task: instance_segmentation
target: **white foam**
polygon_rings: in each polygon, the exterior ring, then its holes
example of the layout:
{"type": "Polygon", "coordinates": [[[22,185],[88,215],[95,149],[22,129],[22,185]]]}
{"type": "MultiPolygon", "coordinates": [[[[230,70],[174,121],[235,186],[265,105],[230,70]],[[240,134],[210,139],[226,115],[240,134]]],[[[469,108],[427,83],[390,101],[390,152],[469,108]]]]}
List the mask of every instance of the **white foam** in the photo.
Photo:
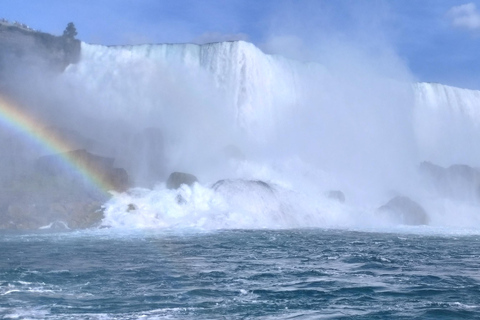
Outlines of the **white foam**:
{"type": "Polygon", "coordinates": [[[374,232],[429,234],[474,235],[480,234],[478,212],[478,207],[464,205],[465,209],[452,202],[448,208],[435,211],[435,206],[445,205],[445,200],[433,201],[427,207],[430,220],[429,225],[419,226],[402,225],[398,220],[390,220],[389,216],[380,214],[375,207],[361,207],[357,205],[342,204],[335,200],[319,195],[313,198],[271,183],[272,191],[261,186],[254,188],[256,181],[232,180],[233,185],[217,190],[197,183],[191,187],[184,185],[179,190],[168,190],[162,185],[153,190],[143,189],[136,189],[126,193],[116,195],[106,204],[105,217],[101,226],[119,229],[150,229],[177,230],[188,229],[207,230],[230,229],[261,229],[330,228],[374,232]],[[135,206],[135,210],[128,210],[130,204],[135,206]],[[183,198],[179,204],[179,197],[183,198]]]}
{"type": "MultiPolygon", "coordinates": [[[[165,157],[156,159],[164,166],[164,180],[171,171],[185,171],[197,175],[202,183],[176,191],[168,190],[161,184],[153,189],[134,189],[116,196],[106,204],[103,225],[118,228],[279,228],[324,227],[359,228],[389,227],[394,223],[376,212],[377,208],[397,194],[410,196],[426,207],[432,227],[467,228],[477,221],[478,204],[448,203],[424,192],[416,179],[416,167],[420,161],[428,160],[443,165],[463,163],[480,166],[480,147],[474,137],[480,136],[480,92],[427,83],[411,84],[402,76],[388,78],[368,63],[342,64],[352,69],[326,67],[319,63],[303,63],[264,53],[252,44],[241,41],[202,45],[177,44],[107,47],[82,43],[82,57],[80,63],[69,66],[62,76],[83,106],[91,104],[92,119],[110,119],[120,131],[123,124],[140,128],[154,126],[161,129],[165,142],[165,157]],[[238,183],[229,190],[216,190],[211,187],[219,179],[260,180],[270,183],[276,191],[272,195],[251,185],[238,183]],[[238,161],[219,156],[219,150],[229,144],[237,146],[246,160],[238,161]],[[342,190],[348,199],[344,205],[324,197],[330,190],[342,190]],[[128,211],[129,204],[133,204],[137,209],[128,211]],[[185,203],[178,203],[179,195],[185,203]]],[[[140,154],[127,148],[110,151],[121,164],[125,166],[136,182],[143,173],[141,164],[133,163],[129,157],[140,154]]],[[[133,143],[126,137],[119,144],[133,143]]],[[[112,133],[106,129],[105,138],[112,133]]]]}

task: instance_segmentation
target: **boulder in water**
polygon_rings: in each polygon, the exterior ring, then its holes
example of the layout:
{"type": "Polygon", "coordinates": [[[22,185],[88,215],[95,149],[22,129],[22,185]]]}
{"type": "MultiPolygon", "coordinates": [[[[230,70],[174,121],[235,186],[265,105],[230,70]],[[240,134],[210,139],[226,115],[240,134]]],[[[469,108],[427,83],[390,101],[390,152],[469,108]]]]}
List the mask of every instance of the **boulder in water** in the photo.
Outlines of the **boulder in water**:
{"type": "Polygon", "coordinates": [[[117,191],[124,191],[128,186],[128,175],[124,169],[113,167],[113,159],[94,155],[84,150],[77,150],[69,152],[41,157],[35,162],[35,170],[14,177],[0,185],[0,229],[18,229],[29,230],[43,228],[58,231],[63,225],[65,229],[75,229],[92,227],[100,223],[103,217],[102,204],[110,195],[103,190],[95,187],[90,183],[85,183],[84,176],[78,175],[80,171],[86,172],[106,185],[117,191]]]}
{"type": "Polygon", "coordinates": [[[428,184],[441,196],[456,200],[480,202],[480,170],[463,164],[456,164],[446,168],[427,162],[420,163],[419,169],[428,184]]]}
{"type": "Polygon", "coordinates": [[[196,182],[198,182],[198,180],[194,175],[186,173],[180,172],[174,172],[172,173],[171,173],[166,183],[167,188],[170,189],[176,189],[180,188],[180,186],[184,184],[190,186],[191,186],[196,182]]]}
{"type": "Polygon", "coordinates": [[[247,188],[252,189],[259,189],[266,190],[273,193],[274,190],[272,186],[265,182],[260,180],[244,180],[240,179],[236,180],[224,179],[225,180],[220,180],[213,184],[212,188],[216,191],[223,189],[243,189],[247,188]]]}
{"type": "Polygon", "coordinates": [[[263,181],[259,180],[225,179],[227,180],[221,180],[215,183],[212,188],[217,194],[221,195],[230,209],[235,212],[247,213],[247,216],[251,219],[255,219],[258,217],[269,217],[274,219],[276,223],[284,222],[288,219],[284,213],[284,208],[282,203],[277,195],[277,191],[269,184],[263,181]]]}
{"type": "Polygon", "coordinates": [[[130,184],[129,178],[128,174],[126,170],[122,168],[113,168],[102,178],[105,179],[107,184],[112,187],[114,191],[122,192],[127,190],[129,188],[130,184]]]}
{"type": "Polygon", "coordinates": [[[428,216],[426,212],[423,207],[416,202],[405,196],[397,196],[392,199],[384,205],[377,209],[383,214],[387,214],[393,220],[398,222],[402,224],[411,225],[424,225],[428,224],[428,216]]]}
{"type": "Polygon", "coordinates": [[[69,229],[80,229],[92,227],[98,225],[104,217],[100,202],[90,201],[85,201],[81,202],[64,202],[37,204],[38,203],[11,203],[6,210],[0,214],[0,229],[36,230],[41,228],[54,230],[69,229]]]}

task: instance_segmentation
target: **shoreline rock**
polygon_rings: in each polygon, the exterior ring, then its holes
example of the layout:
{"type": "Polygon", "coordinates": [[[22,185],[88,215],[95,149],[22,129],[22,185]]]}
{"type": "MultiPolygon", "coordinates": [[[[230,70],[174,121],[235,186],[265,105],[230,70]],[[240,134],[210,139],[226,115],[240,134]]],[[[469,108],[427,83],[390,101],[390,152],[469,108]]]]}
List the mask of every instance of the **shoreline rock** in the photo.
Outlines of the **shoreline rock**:
{"type": "Polygon", "coordinates": [[[408,225],[427,225],[429,220],[428,216],[424,208],[419,204],[408,197],[404,196],[398,196],[393,198],[384,205],[378,208],[379,212],[384,215],[388,215],[391,219],[400,223],[408,225]]]}
{"type": "Polygon", "coordinates": [[[176,189],[180,188],[180,186],[184,184],[190,186],[192,186],[195,182],[199,182],[198,181],[197,177],[192,174],[180,172],[172,172],[167,180],[166,185],[167,189],[176,189]]]}

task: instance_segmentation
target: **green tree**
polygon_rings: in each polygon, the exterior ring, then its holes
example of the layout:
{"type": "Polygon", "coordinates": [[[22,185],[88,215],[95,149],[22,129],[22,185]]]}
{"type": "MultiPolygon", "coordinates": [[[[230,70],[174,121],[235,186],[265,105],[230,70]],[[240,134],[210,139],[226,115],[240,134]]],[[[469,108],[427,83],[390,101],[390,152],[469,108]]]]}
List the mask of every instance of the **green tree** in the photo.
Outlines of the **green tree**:
{"type": "Polygon", "coordinates": [[[66,28],[63,33],[63,36],[67,38],[74,39],[77,34],[76,28],[72,22],[69,22],[66,28]]]}

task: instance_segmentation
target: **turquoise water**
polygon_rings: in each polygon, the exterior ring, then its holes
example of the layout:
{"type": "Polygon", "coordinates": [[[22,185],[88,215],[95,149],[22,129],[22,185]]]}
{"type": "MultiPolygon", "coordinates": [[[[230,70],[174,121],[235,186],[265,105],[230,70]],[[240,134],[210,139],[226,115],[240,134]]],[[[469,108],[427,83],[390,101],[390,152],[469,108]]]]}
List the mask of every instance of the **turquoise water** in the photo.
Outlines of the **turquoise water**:
{"type": "Polygon", "coordinates": [[[0,233],[0,317],[6,319],[325,319],[401,319],[420,318],[443,319],[480,318],[480,236],[403,234],[310,229],[306,230],[258,231],[238,230],[207,232],[180,231],[172,232],[145,231],[125,232],[98,230],[64,233],[0,233]]]}

